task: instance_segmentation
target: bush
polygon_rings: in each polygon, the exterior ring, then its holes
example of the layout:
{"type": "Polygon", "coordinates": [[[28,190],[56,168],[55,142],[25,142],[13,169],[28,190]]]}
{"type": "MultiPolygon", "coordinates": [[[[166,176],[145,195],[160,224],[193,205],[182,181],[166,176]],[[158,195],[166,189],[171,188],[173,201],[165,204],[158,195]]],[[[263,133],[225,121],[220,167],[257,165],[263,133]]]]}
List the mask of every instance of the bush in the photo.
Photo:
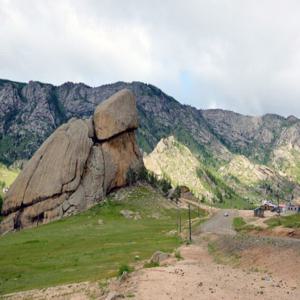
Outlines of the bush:
{"type": "Polygon", "coordinates": [[[124,272],[128,273],[132,272],[134,269],[126,264],[124,264],[120,266],[118,272],[118,276],[122,276],[124,272]]]}
{"type": "Polygon", "coordinates": [[[233,220],[233,225],[234,229],[238,232],[241,231],[246,224],[246,223],[242,217],[235,217],[233,220]]]}
{"type": "MultiPolygon", "coordinates": [[[[135,179],[138,180],[146,182],[151,185],[151,186],[160,190],[163,194],[167,194],[168,190],[172,188],[171,183],[169,179],[165,177],[161,178],[159,178],[152,172],[143,167],[139,172],[136,177],[135,179]]],[[[127,177],[131,178],[133,177],[131,173],[128,172],[127,177]]]]}

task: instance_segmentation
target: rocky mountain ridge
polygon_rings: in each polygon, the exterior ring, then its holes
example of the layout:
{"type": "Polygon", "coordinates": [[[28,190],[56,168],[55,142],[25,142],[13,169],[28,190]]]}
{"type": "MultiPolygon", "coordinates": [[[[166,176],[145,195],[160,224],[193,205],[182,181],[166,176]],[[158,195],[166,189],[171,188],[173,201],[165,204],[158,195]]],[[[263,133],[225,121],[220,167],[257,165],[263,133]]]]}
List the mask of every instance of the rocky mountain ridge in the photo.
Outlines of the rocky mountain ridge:
{"type": "MultiPolygon", "coordinates": [[[[8,165],[12,163],[18,164],[18,160],[29,159],[46,138],[59,126],[73,117],[80,118],[89,118],[98,104],[119,90],[126,88],[132,91],[136,97],[140,127],[137,131],[137,139],[139,147],[146,153],[151,153],[159,141],[170,136],[174,136],[178,142],[186,146],[196,158],[200,160],[203,164],[222,176],[220,171],[228,166],[235,172],[239,166],[245,167],[248,178],[252,174],[246,166],[250,164],[250,169],[255,171],[270,168],[276,173],[276,178],[285,178],[287,182],[300,183],[300,120],[293,116],[286,118],[281,116],[270,114],[258,117],[246,116],[234,112],[217,109],[211,110],[200,110],[187,105],[183,105],[153,85],[136,82],[129,83],[121,82],[95,87],[90,87],[82,83],[75,84],[70,82],[57,86],[32,81],[27,84],[14,82],[6,80],[0,80],[0,161],[8,165]],[[235,159],[240,155],[246,159],[240,160],[235,159]]],[[[285,188],[287,195],[291,193],[291,188],[285,188]]]]}
{"type": "Polygon", "coordinates": [[[209,156],[214,155],[226,160],[231,158],[230,152],[237,152],[266,163],[270,159],[272,148],[289,142],[299,145],[300,120],[293,116],[286,118],[276,115],[267,115],[260,117],[245,116],[233,112],[221,110],[198,110],[190,106],[183,105],[154,86],[138,82],[127,83],[121,82],[92,88],[82,83],[77,84],[68,82],[58,86],[31,81],[27,84],[14,82],[6,80],[0,80],[0,161],[9,164],[16,160],[30,157],[47,137],[60,125],[73,117],[82,118],[87,118],[92,115],[96,106],[114,93],[124,88],[131,89],[136,96],[140,122],[140,127],[138,133],[138,141],[142,149],[148,152],[152,151],[161,138],[171,135],[176,136],[180,141],[204,155],[209,156]]]}

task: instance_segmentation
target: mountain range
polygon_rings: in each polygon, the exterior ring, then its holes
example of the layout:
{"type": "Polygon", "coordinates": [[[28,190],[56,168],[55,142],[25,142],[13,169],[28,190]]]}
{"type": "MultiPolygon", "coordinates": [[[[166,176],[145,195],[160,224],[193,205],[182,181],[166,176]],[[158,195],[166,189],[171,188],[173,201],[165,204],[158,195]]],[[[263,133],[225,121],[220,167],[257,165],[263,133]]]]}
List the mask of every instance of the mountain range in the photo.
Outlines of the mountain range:
{"type": "MultiPolygon", "coordinates": [[[[136,96],[140,125],[137,135],[138,144],[144,152],[144,157],[151,156],[152,164],[162,160],[162,155],[169,155],[168,151],[155,151],[160,141],[168,146],[163,149],[184,148],[185,155],[178,151],[170,162],[174,168],[186,168],[188,173],[201,179],[201,188],[194,192],[218,203],[234,199],[252,203],[267,197],[274,199],[297,200],[300,195],[300,120],[294,116],[284,117],[272,114],[257,117],[243,115],[233,112],[219,109],[201,110],[182,104],[153,85],[139,82],[126,83],[121,82],[95,87],[90,87],[82,83],[67,82],[59,86],[33,81],[26,83],[0,80],[0,162],[9,165],[19,165],[20,161],[29,159],[47,137],[59,126],[72,118],[87,118],[91,116],[96,106],[105,99],[123,88],[129,88],[136,96]],[[188,156],[193,157],[193,166],[177,163],[188,156]]],[[[174,172],[162,166],[166,171],[159,173],[172,179],[174,172]]],[[[176,178],[176,184],[182,184],[183,180],[176,178]]],[[[192,190],[195,180],[191,178],[192,184],[188,184],[192,190]]],[[[201,106],[201,98],[198,105],[201,106]]]]}

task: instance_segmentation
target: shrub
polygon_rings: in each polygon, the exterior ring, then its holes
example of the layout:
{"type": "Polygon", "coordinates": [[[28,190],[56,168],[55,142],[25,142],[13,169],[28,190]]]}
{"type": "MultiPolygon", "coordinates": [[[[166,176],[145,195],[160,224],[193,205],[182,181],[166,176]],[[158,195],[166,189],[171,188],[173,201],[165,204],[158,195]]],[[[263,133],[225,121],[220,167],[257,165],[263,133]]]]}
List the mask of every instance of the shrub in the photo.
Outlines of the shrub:
{"type": "MultiPolygon", "coordinates": [[[[172,188],[170,180],[164,176],[163,178],[159,178],[152,172],[143,167],[144,168],[141,168],[135,178],[136,182],[138,180],[146,182],[152,186],[153,187],[160,190],[163,194],[165,194],[172,188]]],[[[128,172],[127,177],[129,179],[131,179],[133,177],[131,172],[128,172]]]]}
{"type": "Polygon", "coordinates": [[[124,264],[120,266],[118,272],[118,276],[122,276],[124,272],[128,273],[132,272],[134,269],[126,264],[124,264]]]}
{"type": "Polygon", "coordinates": [[[242,217],[235,217],[233,220],[233,225],[234,229],[238,232],[242,231],[244,227],[246,224],[246,223],[242,217]]]}

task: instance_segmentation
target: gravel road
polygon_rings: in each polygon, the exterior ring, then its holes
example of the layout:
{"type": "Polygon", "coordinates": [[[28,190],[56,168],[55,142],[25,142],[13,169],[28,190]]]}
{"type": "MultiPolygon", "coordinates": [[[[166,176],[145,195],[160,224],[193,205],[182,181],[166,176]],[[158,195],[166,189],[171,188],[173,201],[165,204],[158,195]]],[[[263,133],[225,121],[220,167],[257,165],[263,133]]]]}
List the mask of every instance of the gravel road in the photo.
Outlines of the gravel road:
{"type": "Polygon", "coordinates": [[[210,219],[201,225],[201,232],[211,233],[222,234],[231,235],[235,235],[236,233],[232,226],[232,224],[234,217],[238,216],[238,211],[236,210],[221,210],[217,212],[210,218],[210,219]],[[224,214],[226,211],[229,215],[225,218],[224,214]]]}

